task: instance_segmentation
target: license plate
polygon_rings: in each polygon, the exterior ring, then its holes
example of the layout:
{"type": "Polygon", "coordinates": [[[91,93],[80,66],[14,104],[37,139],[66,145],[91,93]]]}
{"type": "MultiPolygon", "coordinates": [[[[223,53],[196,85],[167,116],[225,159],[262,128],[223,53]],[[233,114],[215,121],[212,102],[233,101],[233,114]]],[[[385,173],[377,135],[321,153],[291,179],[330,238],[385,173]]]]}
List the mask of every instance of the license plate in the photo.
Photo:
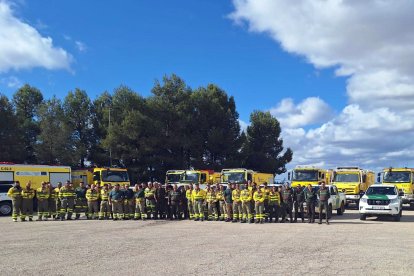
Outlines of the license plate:
{"type": "Polygon", "coordinates": [[[382,206],[372,206],[372,209],[377,210],[383,210],[386,208],[382,206]]]}

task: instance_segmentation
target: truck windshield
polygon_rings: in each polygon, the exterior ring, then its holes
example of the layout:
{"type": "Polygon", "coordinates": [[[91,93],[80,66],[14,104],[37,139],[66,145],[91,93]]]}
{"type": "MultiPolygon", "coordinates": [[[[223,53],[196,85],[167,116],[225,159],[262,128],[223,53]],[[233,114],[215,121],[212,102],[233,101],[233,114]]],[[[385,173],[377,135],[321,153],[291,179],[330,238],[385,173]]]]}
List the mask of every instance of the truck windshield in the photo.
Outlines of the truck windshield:
{"type": "Polygon", "coordinates": [[[199,173],[186,173],[185,175],[184,173],[183,181],[188,182],[199,183],[199,173]]]}
{"type": "Polygon", "coordinates": [[[129,177],[127,172],[125,171],[103,170],[105,171],[102,171],[102,181],[105,182],[129,182],[129,177]]]}
{"type": "Polygon", "coordinates": [[[245,183],[246,181],[244,172],[224,172],[223,175],[223,182],[234,183],[245,183]]]}
{"type": "Polygon", "coordinates": [[[385,195],[396,195],[395,188],[393,187],[371,187],[367,189],[366,195],[372,195],[376,194],[385,195]]]}
{"type": "Polygon", "coordinates": [[[397,183],[410,182],[410,172],[402,172],[388,171],[384,173],[383,182],[390,183],[397,183]]]}
{"type": "Polygon", "coordinates": [[[295,181],[318,181],[318,171],[312,170],[296,170],[293,172],[293,176],[292,180],[295,181]]]}
{"type": "Polygon", "coordinates": [[[336,174],[334,178],[334,182],[355,182],[360,183],[359,174],[343,173],[340,174],[336,174]]]}
{"type": "Polygon", "coordinates": [[[181,179],[181,174],[167,174],[167,182],[170,183],[179,183],[181,179]]]}

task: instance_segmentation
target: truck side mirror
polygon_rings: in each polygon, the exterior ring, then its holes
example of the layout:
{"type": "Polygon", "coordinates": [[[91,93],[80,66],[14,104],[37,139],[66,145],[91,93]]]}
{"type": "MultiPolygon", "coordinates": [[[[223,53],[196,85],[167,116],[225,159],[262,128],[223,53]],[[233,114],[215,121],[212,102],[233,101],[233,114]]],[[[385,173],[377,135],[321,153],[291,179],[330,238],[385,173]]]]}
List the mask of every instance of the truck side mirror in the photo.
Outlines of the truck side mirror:
{"type": "Polygon", "coordinates": [[[288,175],[288,179],[290,182],[291,178],[291,172],[289,172],[288,175]]]}
{"type": "Polygon", "coordinates": [[[380,176],[377,177],[377,181],[379,184],[380,180],[380,176]]]}
{"type": "Polygon", "coordinates": [[[380,177],[381,175],[381,173],[378,173],[377,176],[380,177]]]}

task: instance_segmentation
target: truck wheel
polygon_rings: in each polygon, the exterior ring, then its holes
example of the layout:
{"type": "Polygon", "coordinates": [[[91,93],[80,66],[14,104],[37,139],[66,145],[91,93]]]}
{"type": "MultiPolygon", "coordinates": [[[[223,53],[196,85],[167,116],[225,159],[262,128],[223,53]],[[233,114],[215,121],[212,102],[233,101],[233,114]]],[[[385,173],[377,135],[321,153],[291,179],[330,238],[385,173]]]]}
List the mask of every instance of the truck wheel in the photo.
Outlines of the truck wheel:
{"type": "Polygon", "coordinates": [[[360,220],[361,220],[365,221],[366,219],[366,215],[364,214],[360,214],[360,220]]]}
{"type": "Polygon", "coordinates": [[[332,205],[329,205],[328,207],[327,218],[330,219],[331,219],[332,215],[332,205]]]}
{"type": "Polygon", "coordinates": [[[9,202],[4,202],[0,203],[0,215],[4,216],[8,216],[12,214],[12,204],[9,202]]]}
{"type": "Polygon", "coordinates": [[[345,208],[344,203],[341,203],[341,205],[339,209],[337,209],[337,215],[343,215],[343,214],[345,210],[345,208]]]}

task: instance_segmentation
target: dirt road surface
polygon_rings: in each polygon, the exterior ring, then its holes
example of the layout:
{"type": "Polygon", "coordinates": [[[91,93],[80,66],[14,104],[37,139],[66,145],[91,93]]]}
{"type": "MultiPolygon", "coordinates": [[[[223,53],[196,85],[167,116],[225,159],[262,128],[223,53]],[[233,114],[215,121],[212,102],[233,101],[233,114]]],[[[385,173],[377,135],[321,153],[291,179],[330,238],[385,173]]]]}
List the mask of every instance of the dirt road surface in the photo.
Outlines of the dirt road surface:
{"type": "Polygon", "coordinates": [[[379,219],[371,218],[364,222],[359,220],[357,211],[348,209],[343,216],[334,216],[330,225],[323,225],[303,223],[289,224],[248,224],[217,222],[169,221],[72,221],[24,222],[13,223],[10,217],[0,217],[0,241],[2,245],[1,263],[1,275],[198,275],[299,275],[303,274],[318,275],[414,275],[414,211],[404,210],[402,222],[394,222],[390,219],[379,219]]]}

